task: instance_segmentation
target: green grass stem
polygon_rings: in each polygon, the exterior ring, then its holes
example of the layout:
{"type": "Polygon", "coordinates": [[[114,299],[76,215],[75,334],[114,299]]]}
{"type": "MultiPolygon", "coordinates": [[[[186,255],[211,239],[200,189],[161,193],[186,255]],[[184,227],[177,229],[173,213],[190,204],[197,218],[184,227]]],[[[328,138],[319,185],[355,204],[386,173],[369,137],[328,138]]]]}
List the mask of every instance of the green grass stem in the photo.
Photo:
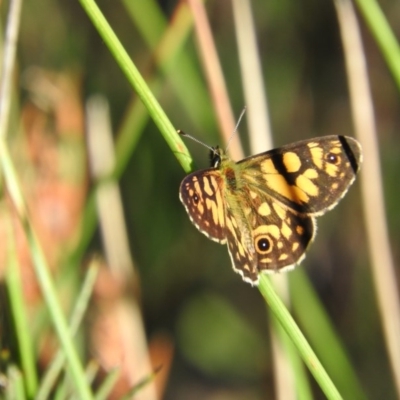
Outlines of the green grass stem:
{"type": "Polygon", "coordinates": [[[377,1],[373,0],[356,0],[359,9],[369,27],[371,33],[375,39],[388,66],[397,84],[398,88],[400,88],[400,48],[397,39],[377,1]]]}
{"type": "Polygon", "coordinates": [[[328,399],[333,400],[343,399],[336,387],[322,365],[309,344],[281,300],[275,292],[269,277],[265,275],[261,275],[260,278],[259,290],[268,304],[271,311],[282,326],[297,348],[305,363],[316,380],[328,399]]]}
{"type": "Polygon", "coordinates": [[[36,276],[51,317],[53,324],[62,347],[68,361],[68,366],[74,381],[77,393],[81,399],[89,400],[93,398],[92,394],[84,376],[83,369],[72,341],[67,324],[58,299],[55,288],[50,275],[50,270],[38,239],[28,218],[27,210],[18,181],[13,163],[10,156],[6,142],[0,139],[0,161],[9,193],[16,208],[18,213],[25,233],[32,258],[36,276]]]}
{"type": "Polygon", "coordinates": [[[132,61],[119,40],[96,4],[93,0],[79,0],[88,15],[120,67],[142,101],[150,115],[162,134],[176,157],[186,172],[191,171],[191,159],[185,145],[177,133],[175,129],[165,113],[149,88],[147,84],[132,61]]]}
{"type": "Polygon", "coordinates": [[[23,293],[22,281],[17,258],[17,254],[14,240],[15,236],[11,226],[11,221],[10,221],[7,238],[9,238],[8,265],[6,276],[7,289],[10,301],[12,313],[14,321],[17,338],[19,352],[26,389],[27,396],[31,398],[37,389],[38,383],[38,379],[36,369],[35,353],[33,344],[31,339],[30,326],[23,293]]]}

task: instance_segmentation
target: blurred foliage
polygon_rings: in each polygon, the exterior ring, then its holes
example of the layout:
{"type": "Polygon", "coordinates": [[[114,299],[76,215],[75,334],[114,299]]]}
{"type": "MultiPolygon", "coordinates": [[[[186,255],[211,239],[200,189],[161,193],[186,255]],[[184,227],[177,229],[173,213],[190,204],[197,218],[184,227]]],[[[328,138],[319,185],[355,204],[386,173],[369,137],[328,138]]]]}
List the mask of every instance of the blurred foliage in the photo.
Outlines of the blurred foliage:
{"type": "MultiPolygon", "coordinates": [[[[273,398],[273,380],[265,306],[258,293],[232,272],[226,248],[209,241],[192,226],[178,198],[179,185],[184,174],[152,121],[148,121],[120,182],[132,254],[140,274],[143,313],[149,339],[159,332],[168,332],[177,346],[165,399],[198,399],[202,398],[257,399],[273,398]]],[[[346,80],[336,18],[332,3],[309,0],[298,2],[284,0],[277,2],[252,1],[276,145],[315,136],[334,134],[352,135],[346,80]]],[[[336,209],[320,220],[318,234],[301,267],[307,272],[348,353],[357,377],[370,398],[395,398],[371,281],[357,183],[336,209]]],[[[72,73],[81,85],[83,101],[92,94],[101,93],[109,99],[113,128],[117,132],[135,95],[78,2],[41,1],[24,2],[18,53],[18,68],[23,85],[29,70],[35,67],[72,73]]],[[[395,260],[399,261],[400,213],[397,204],[400,137],[399,94],[373,40],[365,28],[364,40],[375,105],[381,151],[389,225],[395,260]]],[[[204,105],[208,118],[204,130],[187,115],[168,77],[157,70],[151,53],[135,24],[131,21],[122,2],[101,1],[99,6],[143,75],[149,77],[161,75],[163,82],[157,98],[175,126],[211,145],[219,143],[217,128],[213,113],[204,105]]],[[[237,116],[244,105],[230,2],[208,1],[207,8],[234,110],[237,116]]],[[[400,31],[400,8],[395,1],[385,1],[383,6],[395,32],[400,31]]],[[[203,80],[194,37],[192,32],[183,50],[190,58],[203,80]]],[[[199,168],[207,167],[207,149],[192,143],[187,143],[199,168]]],[[[96,233],[86,253],[102,252],[101,236],[96,233]]],[[[170,18],[177,1],[159,1],[166,18],[170,18]]],[[[7,342],[8,317],[1,315],[3,341],[7,342]]],[[[246,142],[246,126],[240,128],[242,141],[246,142]]],[[[28,97],[25,88],[20,87],[21,99],[28,97]]],[[[318,388],[315,397],[322,398],[318,388]]],[[[179,64],[173,68],[179,74],[179,64]]]]}

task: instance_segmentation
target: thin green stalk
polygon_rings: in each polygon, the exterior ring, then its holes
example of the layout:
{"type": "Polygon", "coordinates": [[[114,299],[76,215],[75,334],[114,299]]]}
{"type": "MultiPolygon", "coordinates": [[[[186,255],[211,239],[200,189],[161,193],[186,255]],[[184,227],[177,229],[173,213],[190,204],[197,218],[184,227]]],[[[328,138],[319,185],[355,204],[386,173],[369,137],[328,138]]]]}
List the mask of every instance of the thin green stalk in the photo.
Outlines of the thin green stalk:
{"type": "Polygon", "coordinates": [[[111,371],[110,371],[106,377],[103,381],[100,387],[96,393],[95,394],[95,400],[104,400],[108,399],[113,388],[118,380],[120,376],[120,371],[119,369],[115,369],[111,371]]]}
{"type": "MultiPolygon", "coordinates": [[[[93,1],[89,0],[80,0],[88,14],[92,19],[106,43],[108,44],[117,61],[125,73],[135,89],[142,93],[142,96],[148,100],[143,100],[145,107],[135,101],[132,107],[132,112],[128,113],[128,118],[124,123],[118,136],[116,144],[116,164],[114,170],[109,179],[119,179],[123,172],[127,163],[131,156],[134,147],[139,138],[140,133],[148,118],[148,112],[151,112],[147,108],[148,103],[154,103],[154,107],[161,112],[161,118],[167,118],[139,73],[101,13],[93,1]],[[141,87],[146,87],[146,90],[141,91],[141,87]],[[149,98],[145,97],[150,93],[149,98]]],[[[80,242],[78,246],[70,258],[72,262],[80,260],[92,236],[96,226],[96,217],[95,194],[93,190],[85,206],[82,225],[84,228],[80,242]]],[[[169,130],[166,134],[174,143],[173,150],[186,172],[191,170],[192,160],[179,136],[172,127],[173,132],[169,130]]],[[[151,82],[152,93],[158,93],[161,85],[159,79],[156,79],[151,82]]],[[[156,122],[158,116],[153,114],[150,114],[156,122]]],[[[165,124],[171,127],[169,121],[165,124]]],[[[162,133],[165,132],[160,128],[162,133]]]]}
{"type": "Polygon", "coordinates": [[[21,221],[27,240],[33,261],[36,276],[38,280],[44,298],[53,322],[54,326],[67,359],[70,370],[73,377],[77,393],[81,399],[92,399],[93,397],[84,375],[83,369],[70,336],[67,324],[57,297],[56,291],[51,278],[48,265],[39,242],[27,215],[27,209],[18,182],[14,166],[12,163],[6,142],[0,139],[0,161],[4,174],[7,188],[21,221]]]}
{"type": "Polygon", "coordinates": [[[377,1],[373,0],[355,0],[364,18],[382,53],[388,65],[399,88],[400,88],[400,48],[396,37],[380,7],[377,1]]]}
{"type": "Polygon", "coordinates": [[[302,356],[303,360],[313,375],[328,399],[332,399],[338,400],[342,398],[337,389],[310,346],[283,303],[275,292],[268,276],[262,274],[260,278],[259,290],[267,302],[271,310],[276,318],[282,326],[293,342],[302,356]]]}
{"type": "Polygon", "coordinates": [[[20,271],[16,255],[16,250],[14,238],[14,233],[11,227],[10,221],[8,232],[9,244],[6,281],[17,338],[23,373],[25,381],[27,395],[31,398],[37,389],[38,382],[36,370],[35,352],[31,337],[28,318],[26,310],[20,271]]]}
{"type": "MultiPolygon", "coordinates": [[[[77,300],[71,317],[70,328],[71,337],[74,337],[80,325],[88,305],[98,273],[98,262],[91,263],[86,275],[82,288],[77,300]]],[[[35,399],[38,400],[43,400],[48,399],[51,391],[55,382],[65,363],[65,355],[62,351],[58,351],[53,361],[47,370],[41,382],[41,384],[35,399]]]]}
{"type": "Polygon", "coordinates": [[[54,325],[68,359],[70,368],[75,380],[77,391],[82,399],[91,399],[92,397],[88,386],[84,379],[83,371],[76,353],[68,333],[67,326],[53,286],[45,258],[34,231],[27,217],[27,211],[8,149],[6,141],[7,125],[8,125],[11,94],[12,75],[15,63],[16,44],[18,36],[20,17],[20,13],[22,2],[21,0],[12,0],[10,5],[2,69],[2,81],[0,97],[1,104],[0,111],[0,161],[5,177],[7,189],[17,210],[25,232],[31,253],[36,274],[50,313],[52,317],[54,325]]]}
{"type": "Polygon", "coordinates": [[[274,330],[277,334],[281,342],[290,361],[290,364],[292,368],[295,381],[295,386],[297,398],[299,400],[312,400],[313,396],[308,377],[305,367],[293,342],[273,314],[272,313],[270,320],[273,325],[274,330]]]}
{"type": "Polygon", "coordinates": [[[345,398],[350,398],[353,400],[363,400],[367,398],[358,380],[355,372],[347,355],[344,347],[317,294],[311,284],[304,270],[300,268],[291,272],[289,282],[292,301],[292,310],[300,324],[303,332],[307,335],[308,340],[318,353],[321,360],[329,371],[332,378],[335,379],[336,384],[345,398]]]}
{"type": "Polygon", "coordinates": [[[191,54],[183,49],[193,28],[193,18],[187,2],[182,2],[177,5],[172,19],[168,21],[157,0],[148,0],[144,2],[137,2],[129,0],[122,0],[125,7],[135,26],[146,43],[158,68],[167,79],[176,96],[184,112],[195,126],[195,129],[206,132],[211,132],[215,130],[215,120],[209,94],[193,58],[191,54]]]}
{"type": "Polygon", "coordinates": [[[191,159],[185,145],[177,133],[172,124],[144,80],[105,18],[93,0],[80,0],[80,2],[90,18],[115,59],[140,98],[144,104],[147,110],[185,171],[188,172],[191,170],[191,159]]]}

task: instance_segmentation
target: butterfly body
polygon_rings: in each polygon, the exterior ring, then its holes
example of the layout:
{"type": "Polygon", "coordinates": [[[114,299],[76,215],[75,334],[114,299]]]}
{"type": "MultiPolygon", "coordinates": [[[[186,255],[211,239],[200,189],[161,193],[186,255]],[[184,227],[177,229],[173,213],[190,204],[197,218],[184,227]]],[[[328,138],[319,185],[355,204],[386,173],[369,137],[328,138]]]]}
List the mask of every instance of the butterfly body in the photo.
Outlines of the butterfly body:
{"type": "Polygon", "coordinates": [[[355,139],[342,136],[328,136],[294,143],[289,145],[234,162],[220,148],[212,149],[212,167],[204,170],[196,171],[183,179],[180,189],[180,198],[195,226],[209,238],[222,244],[227,244],[234,270],[242,275],[244,281],[257,285],[260,272],[276,272],[292,268],[304,258],[307,247],[313,239],[315,231],[315,217],[334,207],[347,191],[354,180],[362,158],[360,145],[355,139]]]}

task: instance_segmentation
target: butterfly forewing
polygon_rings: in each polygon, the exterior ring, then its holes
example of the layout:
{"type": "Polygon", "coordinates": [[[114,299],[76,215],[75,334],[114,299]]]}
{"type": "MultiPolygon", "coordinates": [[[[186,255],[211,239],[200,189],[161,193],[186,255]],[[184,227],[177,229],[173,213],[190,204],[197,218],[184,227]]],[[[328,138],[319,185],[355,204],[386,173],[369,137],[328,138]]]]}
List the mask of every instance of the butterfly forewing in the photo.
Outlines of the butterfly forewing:
{"type": "Polygon", "coordinates": [[[197,171],[185,177],[180,186],[180,198],[191,220],[196,227],[209,238],[222,244],[226,242],[225,221],[225,203],[224,194],[221,189],[223,186],[223,181],[220,172],[215,169],[208,169],[197,171]]]}
{"type": "Polygon", "coordinates": [[[237,165],[243,165],[243,179],[258,187],[270,196],[296,211],[303,214],[320,215],[334,207],[347,191],[356,176],[361,162],[361,149],[359,143],[352,138],[341,136],[328,136],[322,138],[318,138],[299,142],[263,153],[240,161],[237,165]]]}

